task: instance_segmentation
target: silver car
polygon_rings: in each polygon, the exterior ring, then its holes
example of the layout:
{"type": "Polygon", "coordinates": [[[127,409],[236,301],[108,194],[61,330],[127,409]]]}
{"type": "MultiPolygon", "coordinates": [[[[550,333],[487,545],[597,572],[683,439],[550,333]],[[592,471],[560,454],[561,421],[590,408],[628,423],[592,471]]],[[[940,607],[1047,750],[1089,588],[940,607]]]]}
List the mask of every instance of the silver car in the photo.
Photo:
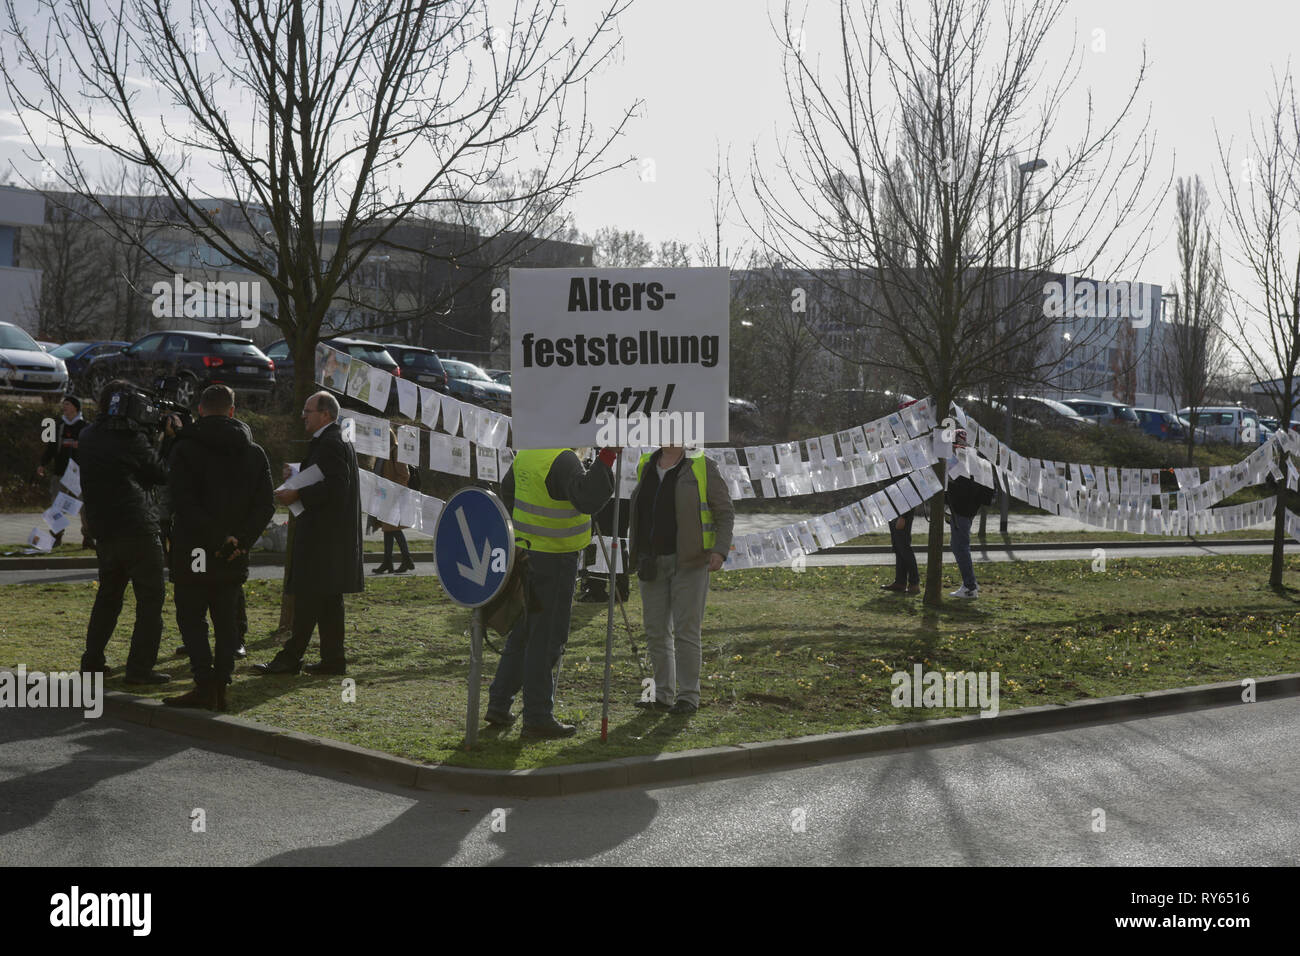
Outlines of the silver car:
{"type": "Polygon", "coordinates": [[[41,394],[53,396],[62,395],[68,384],[68,374],[64,360],[48,354],[24,329],[7,322],[0,322],[0,393],[41,394]]]}

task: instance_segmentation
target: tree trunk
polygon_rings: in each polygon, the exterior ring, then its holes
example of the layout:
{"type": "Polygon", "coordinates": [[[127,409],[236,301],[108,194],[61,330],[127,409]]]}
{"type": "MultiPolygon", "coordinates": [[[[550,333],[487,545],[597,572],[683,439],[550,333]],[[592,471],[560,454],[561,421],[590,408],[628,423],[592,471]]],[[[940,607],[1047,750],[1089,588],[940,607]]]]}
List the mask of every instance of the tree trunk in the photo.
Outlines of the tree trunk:
{"type": "MultiPolygon", "coordinates": [[[[925,605],[933,607],[942,607],[942,568],[944,541],[944,521],[945,491],[940,491],[930,502],[930,519],[927,552],[926,586],[923,601],[925,605]]],[[[944,482],[946,473],[946,459],[937,464],[937,471],[940,482],[944,482]]]]}

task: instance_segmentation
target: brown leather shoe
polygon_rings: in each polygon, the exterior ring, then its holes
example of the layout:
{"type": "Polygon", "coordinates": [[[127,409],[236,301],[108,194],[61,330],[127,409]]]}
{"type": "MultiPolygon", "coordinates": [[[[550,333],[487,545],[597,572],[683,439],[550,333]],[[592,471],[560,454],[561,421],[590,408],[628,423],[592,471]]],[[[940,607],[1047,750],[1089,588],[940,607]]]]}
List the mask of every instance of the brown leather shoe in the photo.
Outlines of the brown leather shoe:
{"type": "Polygon", "coordinates": [[[179,696],[164,699],[163,703],[168,706],[206,709],[207,710],[217,710],[218,702],[216,683],[210,680],[201,682],[196,681],[196,687],[188,693],[179,696]]]}

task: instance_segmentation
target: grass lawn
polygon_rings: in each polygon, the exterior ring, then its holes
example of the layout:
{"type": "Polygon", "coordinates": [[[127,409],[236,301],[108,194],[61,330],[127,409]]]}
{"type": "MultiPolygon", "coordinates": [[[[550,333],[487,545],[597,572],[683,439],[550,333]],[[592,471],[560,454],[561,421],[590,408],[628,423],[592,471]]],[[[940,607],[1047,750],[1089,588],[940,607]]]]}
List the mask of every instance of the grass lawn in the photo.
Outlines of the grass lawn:
{"type": "MultiPolygon", "coordinates": [[[[239,664],[230,696],[234,713],[276,726],[326,736],[424,761],[495,768],[523,768],[860,728],[972,712],[891,707],[891,674],[920,662],[926,669],[999,671],[1001,709],[1300,671],[1300,654],[1291,633],[1300,628],[1300,590],[1268,590],[1266,556],[1110,559],[1104,573],[1092,573],[1090,561],[993,564],[979,567],[981,599],[928,612],[916,599],[880,592],[892,568],[751,569],[716,576],[706,615],[702,709],[690,719],[646,714],[633,707],[642,676],[622,625],[616,630],[609,743],[599,742],[605,607],[577,603],[559,691],[558,717],[579,723],[579,735],[566,741],[520,742],[517,730],[482,733],[474,753],[463,751],[469,614],[449,603],[433,578],[368,580],[365,593],[347,597],[349,673],[356,681],[356,703],[343,702],[339,678],[257,677],[239,664]]],[[[0,665],[57,670],[76,668],[96,584],[89,582],[0,586],[0,665]]],[[[267,660],[280,643],[273,635],[281,588],[275,580],[248,583],[250,660],[267,660]]],[[[162,666],[180,680],[158,697],[189,687],[185,660],[170,656],[179,642],[170,601],[165,609],[162,666]]],[[[108,654],[111,665],[123,664],[133,610],[130,592],[108,654]]],[[[645,651],[635,587],[629,609],[640,650],[645,651]]],[[[486,651],[483,703],[498,655],[486,651]]],[[[944,567],[949,590],[958,584],[954,567],[944,567]]],[[[1300,557],[1287,559],[1290,578],[1300,571],[1300,557]]],[[[120,675],[107,684],[123,690],[120,675]]]]}

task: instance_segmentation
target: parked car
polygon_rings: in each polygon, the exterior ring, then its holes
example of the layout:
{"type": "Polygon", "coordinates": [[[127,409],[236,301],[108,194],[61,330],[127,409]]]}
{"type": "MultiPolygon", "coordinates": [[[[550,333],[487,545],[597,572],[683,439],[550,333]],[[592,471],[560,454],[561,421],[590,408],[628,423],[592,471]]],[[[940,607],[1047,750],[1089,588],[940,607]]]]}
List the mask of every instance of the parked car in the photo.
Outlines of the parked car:
{"type": "Polygon", "coordinates": [[[390,345],[386,349],[394,356],[403,372],[403,377],[424,386],[445,393],[449,390],[450,377],[435,350],[416,346],[390,345]]]}
{"type": "MultiPolygon", "coordinates": [[[[386,347],[378,343],[338,336],[321,339],[322,343],[356,357],[369,364],[386,370],[395,375],[401,375],[401,368],[387,349],[398,346],[386,347]]],[[[280,392],[292,393],[295,370],[295,361],[286,340],[281,339],[271,344],[266,353],[275,363],[280,392]]]]}
{"type": "Polygon", "coordinates": [[[132,344],[127,341],[80,341],[62,344],[48,353],[64,360],[69,376],[71,388],[87,391],[84,387],[84,374],[92,359],[104,355],[120,353],[123,348],[132,344]]]}
{"type": "Polygon", "coordinates": [[[1139,420],[1140,426],[1145,433],[1160,440],[1181,441],[1185,440],[1187,434],[1178,416],[1171,412],[1156,409],[1142,408],[1133,409],[1139,420]]]}
{"type": "Polygon", "coordinates": [[[496,383],[509,387],[511,386],[511,372],[508,370],[503,370],[485,369],[485,371],[496,383]]]}
{"type": "Polygon", "coordinates": [[[161,383],[174,400],[180,404],[193,405],[204,388],[211,384],[226,384],[238,393],[269,395],[276,382],[276,364],[248,338],[226,334],[186,330],[149,333],[118,352],[98,356],[91,360],[85,372],[85,380],[93,395],[112,379],[122,378],[145,387],[154,387],[161,383]]]}
{"type": "Polygon", "coordinates": [[[470,363],[451,359],[443,359],[441,363],[449,376],[448,391],[453,397],[509,415],[511,406],[511,388],[495,383],[480,367],[470,363]]]}
{"type": "Polygon", "coordinates": [[[1122,403],[1097,399],[1064,399],[1063,403],[1076,411],[1080,417],[1098,424],[1113,424],[1137,428],[1139,424],[1138,418],[1131,407],[1122,403]]]}
{"type": "MultiPolygon", "coordinates": [[[[1271,431],[1260,423],[1258,414],[1254,409],[1238,406],[1207,406],[1196,409],[1197,442],[1218,441],[1235,445],[1266,442],[1271,431]]],[[[1178,411],[1179,416],[1187,418],[1190,412],[1190,408],[1183,408],[1178,411]]]]}
{"type": "Polygon", "coordinates": [[[1043,424],[1051,426],[1083,427],[1089,424],[1077,411],[1064,403],[1056,400],[1022,395],[1017,397],[1021,410],[1029,413],[1043,424]]]}
{"type": "Polygon", "coordinates": [[[37,394],[57,396],[63,393],[68,383],[68,374],[64,360],[48,353],[24,330],[8,322],[0,322],[0,393],[37,394]]]}
{"type": "Polygon", "coordinates": [[[37,343],[42,349],[48,353],[52,352],[59,345],[56,343],[37,340],[37,343]]]}

